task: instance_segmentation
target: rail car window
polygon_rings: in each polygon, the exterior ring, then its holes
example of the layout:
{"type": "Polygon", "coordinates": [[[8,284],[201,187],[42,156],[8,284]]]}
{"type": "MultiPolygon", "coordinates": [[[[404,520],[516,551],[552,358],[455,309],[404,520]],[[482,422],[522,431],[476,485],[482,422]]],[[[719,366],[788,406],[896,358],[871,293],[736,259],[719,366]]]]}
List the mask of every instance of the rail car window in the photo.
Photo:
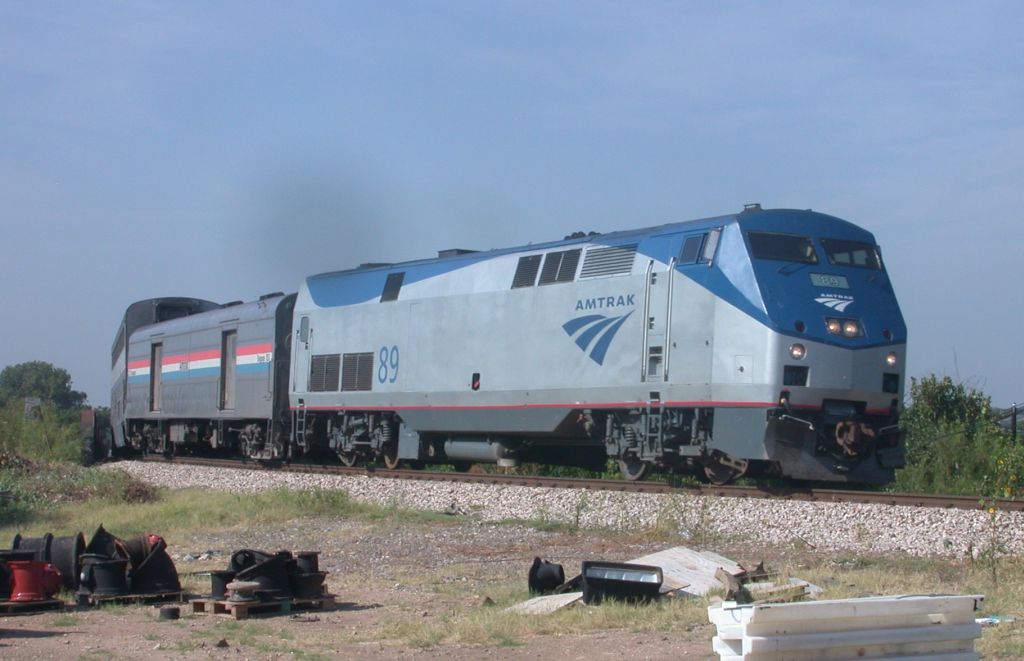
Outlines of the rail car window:
{"type": "Polygon", "coordinates": [[[512,288],[531,287],[535,285],[541,262],[543,255],[529,255],[520,257],[512,284],[512,288]]]}
{"type": "Polygon", "coordinates": [[[219,409],[224,410],[233,410],[235,406],[235,378],[237,338],[237,331],[231,330],[222,332],[220,368],[220,394],[219,409]]]}
{"type": "Polygon", "coordinates": [[[380,302],[397,300],[404,278],[405,272],[389,273],[388,275],[380,298],[380,302]]]}
{"type": "Polygon", "coordinates": [[[748,238],[753,258],[812,264],[818,263],[818,258],[811,239],[804,236],[762,232],[748,232],[748,238]]]}
{"type": "Polygon", "coordinates": [[[881,270],[881,263],[877,252],[874,246],[867,243],[833,239],[820,239],[830,264],[857,267],[876,270],[881,270]]]}
{"type": "Polygon", "coordinates": [[[711,263],[715,255],[721,234],[722,229],[714,229],[709,233],[704,245],[701,258],[701,262],[707,263],[711,263]]]}
{"type": "Polygon", "coordinates": [[[343,354],[341,391],[368,391],[372,389],[373,366],[374,355],[372,351],[365,353],[359,353],[343,354]]]}
{"type": "Polygon", "coordinates": [[[545,258],[540,277],[539,284],[544,285],[559,282],[570,282],[574,280],[582,249],[571,250],[548,253],[545,258]]]}
{"type": "Polygon", "coordinates": [[[680,251],[679,264],[692,264],[697,262],[698,258],[701,254],[701,248],[707,235],[703,234],[687,236],[680,251]]]}
{"type": "Polygon", "coordinates": [[[161,410],[161,382],[162,360],[162,343],[158,343],[151,346],[150,368],[150,382],[149,411],[157,411],[161,410]]]}

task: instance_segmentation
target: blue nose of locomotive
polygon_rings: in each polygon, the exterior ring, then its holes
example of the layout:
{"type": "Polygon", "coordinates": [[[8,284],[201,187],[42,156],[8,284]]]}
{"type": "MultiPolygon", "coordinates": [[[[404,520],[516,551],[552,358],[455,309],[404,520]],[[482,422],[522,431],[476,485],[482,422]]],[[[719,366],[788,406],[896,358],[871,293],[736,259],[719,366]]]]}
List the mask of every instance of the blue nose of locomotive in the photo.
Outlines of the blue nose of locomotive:
{"type": "Polygon", "coordinates": [[[857,349],[906,343],[906,327],[877,245],[872,234],[846,221],[816,212],[788,210],[769,210],[741,214],[740,222],[770,324],[780,333],[846,348],[857,349]]]}

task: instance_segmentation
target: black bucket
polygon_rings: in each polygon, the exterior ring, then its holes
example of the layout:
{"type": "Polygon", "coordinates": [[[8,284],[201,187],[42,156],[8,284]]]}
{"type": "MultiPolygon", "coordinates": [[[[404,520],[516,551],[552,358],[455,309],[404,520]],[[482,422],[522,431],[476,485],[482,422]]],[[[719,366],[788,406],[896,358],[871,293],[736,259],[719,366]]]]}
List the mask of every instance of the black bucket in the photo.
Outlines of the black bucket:
{"type": "Polygon", "coordinates": [[[128,594],[128,588],[126,569],[129,562],[125,559],[99,561],[91,565],[91,571],[94,585],[93,594],[99,596],[114,596],[128,594]]]}
{"type": "Polygon", "coordinates": [[[71,590],[77,589],[81,570],[80,557],[85,551],[85,542],[84,535],[80,532],[71,536],[53,538],[50,549],[50,561],[61,573],[64,586],[71,590]]]}
{"type": "Polygon", "coordinates": [[[561,565],[544,560],[536,556],[528,574],[528,586],[531,593],[545,594],[553,591],[565,582],[565,576],[563,567],[561,565]]]}
{"type": "Polygon", "coordinates": [[[101,562],[110,561],[110,557],[101,553],[85,553],[80,556],[80,561],[81,567],[78,582],[78,594],[82,594],[87,595],[92,593],[96,586],[92,566],[101,562]]]}
{"type": "Polygon", "coordinates": [[[295,598],[315,598],[320,596],[324,593],[323,587],[327,572],[298,572],[290,575],[290,585],[295,598]]]}
{"type": "Polygon", "coordinates": [[[17,550],[30,550],[35,552],[34,560],[50,562],[51,545],[53,538],[52,533],[47,533],[41,537],[29,538],[31,537],[23,537],[20,533],[15,535],[12,544],[12,549],[17,550]]]}

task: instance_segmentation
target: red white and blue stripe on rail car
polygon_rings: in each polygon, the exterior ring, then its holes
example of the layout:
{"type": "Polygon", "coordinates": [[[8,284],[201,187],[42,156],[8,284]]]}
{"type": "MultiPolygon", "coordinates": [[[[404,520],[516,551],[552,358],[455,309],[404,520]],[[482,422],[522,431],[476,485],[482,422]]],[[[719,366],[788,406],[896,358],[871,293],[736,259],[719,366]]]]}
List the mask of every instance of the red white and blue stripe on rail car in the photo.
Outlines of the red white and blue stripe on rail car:
{"type": "MultiPolygon", "coordinates": [[[[160,371],[161,380],[194,379],[220,376],[221,352],[218,348],[166,356],[162,358],[160,371]]],[[[269,343],[263,343],[237,347],[235,359],[235,375],[269,372],[273,356],[273,346],[269,343]]],[[[150,358],[129,361],[127,365],[127,374],[129,383],[142,383],[148,381],[152,371],[150,358]]]]}

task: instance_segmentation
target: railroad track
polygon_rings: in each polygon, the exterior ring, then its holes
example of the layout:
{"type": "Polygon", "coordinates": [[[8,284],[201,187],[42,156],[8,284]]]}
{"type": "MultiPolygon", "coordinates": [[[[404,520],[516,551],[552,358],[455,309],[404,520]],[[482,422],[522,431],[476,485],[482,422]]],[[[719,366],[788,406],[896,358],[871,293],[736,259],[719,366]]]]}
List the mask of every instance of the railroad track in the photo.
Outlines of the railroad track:
{"type": "Polygon", "coordinates": [[[148,454],[142,461],[239,469],[279,471],[298,473],[367,476],[383,479],[398,479],[508,485],[568,489],[582,489],[661,494],[685,494],[737,498],[811,501],[913,506],[935,508],[977,510],[993,507],[1001,511],[1024,511],[1024,501],[966,496],[897,493],[794,487],[727,485],[722,486],[666,483],[662,482],[635,482],[624,480],[568,478],[398,469],[394,470],[370,467],[348,467],[336,465],[305,463],[276,464],[272,465],[239,460],[184,457],[165,458],[148,454]]]}

